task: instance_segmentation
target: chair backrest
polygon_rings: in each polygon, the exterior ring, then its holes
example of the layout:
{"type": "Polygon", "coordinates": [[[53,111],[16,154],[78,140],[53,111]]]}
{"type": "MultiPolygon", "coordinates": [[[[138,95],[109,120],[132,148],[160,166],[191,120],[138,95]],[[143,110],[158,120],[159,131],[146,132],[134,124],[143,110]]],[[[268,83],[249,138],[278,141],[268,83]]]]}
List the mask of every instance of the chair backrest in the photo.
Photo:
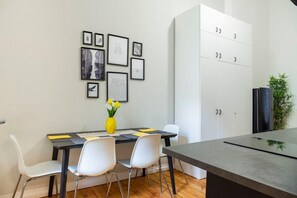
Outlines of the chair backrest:
{"type": "Polygon", "coordinates": [[[101,175],[114,168],[114,167],[116,163],[115,142],[115,138],[111,137],[105,137],[107,138],[102,138],[90,140],[84,143],[80,156],[77,169],[79,175],[90,176],[96,176],[101,175]]]}
{"type": "Polygon", "coordinates": [[[145,168],[150,166],[154,164],[158,161],[160,154],[159,152],[161,135],[159,134],[150,134],[148,135],[142,136],[138,138],[133,149],[130,162],[131,166],[137,168],[145,168]]]}
{"type": "Polygon", "coordinates": [[[18,161],[18,169],[21,174],[26,174],[26,167],[23,156],[22,151],[19,145],[18,141],[15,137],[14,135],[10,135],[10,137],[14,145],[15,149],[17,153],[18,161]]]}
{"type": "Polygon", "coordinates": [[[172,124],[169,124],[165,125],[165,126],[163,130],[164,131],[174,133],[178,135],[173,138],[172,139],[173,141],[178,142],[178,140],[179,126],[177,125],[172,124]]]}

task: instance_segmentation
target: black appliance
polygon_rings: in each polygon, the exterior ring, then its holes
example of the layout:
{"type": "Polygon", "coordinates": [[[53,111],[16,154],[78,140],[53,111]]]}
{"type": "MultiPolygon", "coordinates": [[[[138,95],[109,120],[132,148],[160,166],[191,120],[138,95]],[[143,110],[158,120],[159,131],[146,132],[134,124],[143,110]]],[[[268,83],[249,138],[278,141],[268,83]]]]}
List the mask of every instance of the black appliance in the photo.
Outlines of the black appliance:
{"type": "Polygon", "coordinates": [[[253,91],[253,133],[256,133],[268,131],[272,131],[273,129],[273,94],[271,89],[269,88],[254,88],[253,91]]]}
{"type": "Polygon", "coordinates": [[[291,0],[296,6],[297,6],[297,0],[291,0]]]}

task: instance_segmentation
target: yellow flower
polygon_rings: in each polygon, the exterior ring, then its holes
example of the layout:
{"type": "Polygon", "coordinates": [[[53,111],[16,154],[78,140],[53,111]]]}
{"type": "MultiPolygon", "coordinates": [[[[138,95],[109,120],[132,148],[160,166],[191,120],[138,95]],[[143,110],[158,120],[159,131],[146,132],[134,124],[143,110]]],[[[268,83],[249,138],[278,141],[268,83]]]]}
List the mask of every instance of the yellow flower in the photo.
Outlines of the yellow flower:
{"type": "Polygon", "coordinates": [[[111,98],[109,98],[107,102],[110,106],[112,103],[113,102],[111,98]]]}
{"type": "Polygon", "coordinates": [[[114,105],[116,109],[117,107],[117,110],[120,106],[121,105],[120,102],[116,101],[114,105]]]}

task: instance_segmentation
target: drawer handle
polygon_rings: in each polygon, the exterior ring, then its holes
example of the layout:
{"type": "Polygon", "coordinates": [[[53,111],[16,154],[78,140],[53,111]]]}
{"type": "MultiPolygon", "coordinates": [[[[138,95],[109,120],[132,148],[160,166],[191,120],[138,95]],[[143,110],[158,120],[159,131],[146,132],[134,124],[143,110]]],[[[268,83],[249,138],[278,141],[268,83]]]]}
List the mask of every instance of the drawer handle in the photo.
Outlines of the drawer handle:
{"type": "Polygon", "coordinates": [[[219,53],[217,51],[216,54],[216,58],[218,58],[219,53]]]}
{"type": "Polygon", "coordinates": [[[222,113],[222,110],[220,108],[219,110],[219,115],[223,114],[222,113]]]}
{"type": "Polygon", "coordinates": [[[216,109],[216,115],[218,115],[218,109],[216,109]]]}
{"type": "Polygon", "coordinates": [[[219,34],[223,33],[222,32],[221,28],[219,28],[219,34]]]}
{"type": "Polygon", "coordinates": [[[222,57],[222,54],[220,52],[219,54],[219,59],[223,58],[222,57]]]}
{"type": "Polygon", "coordinates": [[[235,32],[234,34],[234,39],[238,38],[237,37],[237,34],[235,32]]]}
{"type": "Polygon", "coordinates": [[[216,34],[218,31],[218,27],[216,27],[216,34]]]}
{"type": "Polygon", "coordinates": [[[234,57],[234,62],[237,62],[237,57],[234,57]]]}

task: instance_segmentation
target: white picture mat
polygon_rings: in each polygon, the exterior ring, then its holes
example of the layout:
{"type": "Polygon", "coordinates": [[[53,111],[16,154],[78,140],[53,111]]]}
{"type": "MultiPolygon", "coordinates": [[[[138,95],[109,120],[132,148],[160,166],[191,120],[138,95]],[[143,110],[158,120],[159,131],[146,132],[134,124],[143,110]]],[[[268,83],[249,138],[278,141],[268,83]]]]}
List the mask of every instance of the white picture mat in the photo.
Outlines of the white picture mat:
{"type": "Polygon", "coordinates": [[[113,134],[110,134],[106,132],[93,132],[81,133],[77,133],[77,134],[80,138],[93,137],[108,136],[117,136],[125,134],[132,134],[138,131],[132,130],[120,130],[122,131],[117,131],[113,134]]]}
{"type": "Polygon", "coordinates": [[[141,79],[145,78],[144,77],[144,61],[139,59],[132,59],[131,68],[132,66],[132,78],[141,79]]]}
{"type": "Polygon", "coordinates": [[[128,100],[127,91],[127,74],[117,73],[107,73],[108,77],[108,85],[107,83],[108,89],[108,98],[110,98],[114,101],[126,101],[128,100]]]}
{"type": "Polygon", "coordinates": [[[122,65],[128,65],[128,39],[118,37],[110,35],[109,34],[108,40],[109,44],[108,42],[108,63],[122,65]]]}

